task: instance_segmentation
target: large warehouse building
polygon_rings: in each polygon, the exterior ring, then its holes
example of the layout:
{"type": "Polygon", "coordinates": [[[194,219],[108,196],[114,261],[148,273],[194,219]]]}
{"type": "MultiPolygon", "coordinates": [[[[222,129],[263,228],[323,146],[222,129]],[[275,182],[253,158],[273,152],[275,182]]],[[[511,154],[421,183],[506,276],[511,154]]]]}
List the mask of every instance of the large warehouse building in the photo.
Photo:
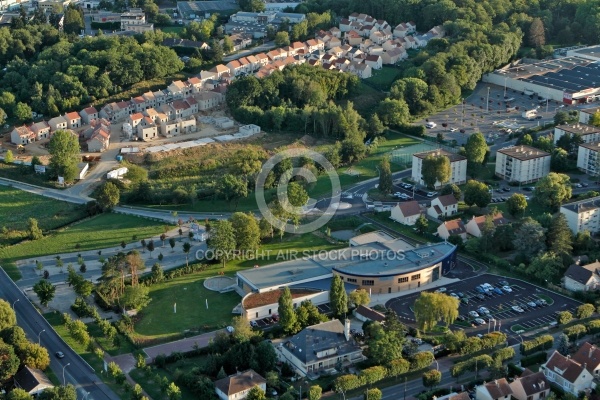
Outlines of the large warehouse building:
{"type": "Polygon", "coordinates": [[[584,103],[593,101],[600,97],[600,46],[594,46],[567,51],[566,57],[532,63],[516,62],[483,76],[483,82],[491,83],[503,87],[523,92],[529,92],[550,100],[571,104],[584,103]]]}

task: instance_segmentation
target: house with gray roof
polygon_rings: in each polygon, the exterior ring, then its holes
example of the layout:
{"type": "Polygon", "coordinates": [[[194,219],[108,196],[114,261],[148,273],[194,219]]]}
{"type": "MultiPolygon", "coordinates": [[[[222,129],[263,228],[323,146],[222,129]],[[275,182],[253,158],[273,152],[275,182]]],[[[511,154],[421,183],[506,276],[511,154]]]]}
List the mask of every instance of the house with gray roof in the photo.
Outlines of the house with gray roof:
{"type": "Polygon", "coordinates": [[[37,395],[46,389],[55,387],[54,386],[45,374],[39,369],[24,366],[13,378],[15,387],[20,388],[24,390],[31,395],[37,395]]]}
{"type": "Polygon", "coordinates": [[[574,264],[569,267],[565,273],[564,278],[564,286],[567,290],[576,291],[592,291],[600,288],[600,262],[597,261],[587,265],[574,264]]]}
{"type": "Polygon", "coordinates": [[[509,384],[505,378],[504,378],[485,383],[477,387],[475,396],[476,400],[510,400],[513,392],[509,384]]]}
{"type": "Polygon", "coordinates": [[[216,393],[221,400],[234,400],[245,399],[251,389],[257,386],[264,391],[266,391],[266,379],[251,369],[241,372],[235,374],[219,380],[214,383],[216,393]]]}
{"type": "Polygon", "coordinates": [[[312,376],[321,371],[348,366],[364,360],[361,347],[350,337],[350,321],[346,320],[345,326],[336,319],[315,325],[309,326],[283,343],[280,348],[279,357],[282,362],[288,362],[303,376],[312,376]]]}
{"type": "Polygon", "coordinates": [[[541,371],[535,373],[528,369],[525,369],[520,377],[511,382],[510,385],[513,392],[512,396],[518,400],[539,400],[548,397],[550,390],[550,383],[541,371]]]}

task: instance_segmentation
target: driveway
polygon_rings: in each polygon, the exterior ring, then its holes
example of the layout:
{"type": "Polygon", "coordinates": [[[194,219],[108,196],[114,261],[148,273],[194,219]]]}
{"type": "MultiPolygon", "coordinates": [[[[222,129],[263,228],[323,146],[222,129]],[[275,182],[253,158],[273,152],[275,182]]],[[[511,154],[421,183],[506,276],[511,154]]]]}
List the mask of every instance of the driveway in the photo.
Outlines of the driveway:
{"type": "Polygon", "coordinates": [[[207,347],[218,332],[227,332],[223,329],[184,339],[150,347],[144,348],[144,352],[153,360],[158,356],[162,354],[167,356],[173,353],[178,352],[184,353],[185,352],[189,352],[197,348],[207,347]]]}

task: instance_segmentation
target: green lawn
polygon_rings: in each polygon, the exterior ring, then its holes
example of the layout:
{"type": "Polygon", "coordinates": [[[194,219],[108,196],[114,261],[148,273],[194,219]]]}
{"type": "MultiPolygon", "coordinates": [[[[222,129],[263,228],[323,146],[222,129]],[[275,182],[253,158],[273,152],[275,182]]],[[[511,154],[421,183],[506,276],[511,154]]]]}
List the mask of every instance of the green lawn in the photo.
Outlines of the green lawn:
{"type": "Polygon", "coordinates": [[[342,244],[333,244],[318,236],[309,233],[302,235],[293,235],[285,236],[281,242],[278,237],[261,247],[258,259],[239,260],[233,260],[227,263],[224,270],[218,264],[205,271],[176,278],[169,281],[154,285],[150,289],[151,303],[142,311],[135,327],[137,338],[141,341],[148,341],[152,339],[161,339],[181,336],[186,330],[201,331],[208,331],[228,326],[233,316],[232,309],[241,302],[240,296],[234,292],[225,293],[221,294],[205,289],[203,285],[205,279],[221,272],[231,276],[238,271],[251,268],[255,265],[265,265],[283,261],[285,255],[293,255],[294,250],[300,257],[303,251],[311,251],[330,250],[346,246],[342,244]],[[173,304],[177,302],[177,314],[173,313],[173,304]],[[208,298],[209,310],[204,305],[208,298]]]}
{"type": "Polygon", "coordinates": [[[10,187],[0,186],[0,227],[4,232],[0,235],[0,246],[14,243],[25,238],[29,218],[34,218],[38,220],[39,227],[44,231],[52,230],[78,220],[85,216],[85,210],[80,206],[75,206],[69,203],[51,199],[10,187]]]}
{"type": "Polygon", "coordinates": [[[367,82],[371,84],[377,88],[384,91],[389,91],[392,84],[400,72],[397,67],[387,66],[383,66],[381,70],[373,70],[372,77],[365,80],[367,82]]]}
{"type": "Polygon", "coordinates": [[[98,357],[76,341],[75,341],[67,330],[63,323],[62,316],[60,313],[51,312],[43,315],[46,320],[52,325],[55,330],[67,344],[70,347],[86,361],[96,372],[99,377],[118,395],[123,399],[130,399],[124,392],[121,386],[117,385],[114,381],[108,378],[106,374],[101,373],[103,370],[103,361],[98,358],[98,357]]]}
{"type": "Polygon", "coordinates": [[[168,26],[166,27],[159,27],[156,29],[160,29],[162,32],[167,33],[175,33],[179,35],[183,30],[184,29],[183,26],[168,26]]]}
{"type": "Polygon", "coordinates": [[[112,356],[120,355],[122,354],[133,353],[136,349],[126,337],[119,333],[117,335],[118,338],[115,346],[115,342],[105,337],[100,327],[94,322],[87,325],[89,334],[96,339],[97,342],[104,351],[112,356]]]}
{"type": "Polygon", "coordinates": [[[139,238],[145,238],[164,232],[164,223],[128,215],[116,214],[102,214],[82,222],[57,231],[38,240],[25,242],[0,249],[0,260],[4,262],[14,262],[15,260],[62,253],[106,248],[119,245],[123,241],[130,243],[134,234],[139,238]]]}
{"type": "MultiPolygon", "coordinates": [[[[0,177],[45,187],[60,189],[65,189],[61,186],[58,186],[56,182],[52,182],[47,180],[44,174],[37,174],[32,171],[31,168],[23,165],[13,164],[6,164],[0,161],[0,177]]],[[[18,156],[15,151],[15,157],[18,156]]]]}
{"type": "MultiPolygon", "coordinates": [[[[153,367],[148,375],[142,370],[135,368],[129,374],[144,390],[152,399],[162,399],[166,398],[160,389],[160,385],[155,380],[155,376],[166,377],[169,382],[174,382],[174,372],[178,370],[182,370],[186,372],[194,366],[195,357],[190,359],[181,360],[173,364],[168,365],[167,369],[157,368],[153,367]],[[182,366],[181,362],[185,362],[185,366],[182,366]],[[189,368],[186,366],[192,366],[189,368]]],[[[180,386],[181,392],[181,400],[196,400],[198,397],[191,392],[186,386],[180,386]]]]}

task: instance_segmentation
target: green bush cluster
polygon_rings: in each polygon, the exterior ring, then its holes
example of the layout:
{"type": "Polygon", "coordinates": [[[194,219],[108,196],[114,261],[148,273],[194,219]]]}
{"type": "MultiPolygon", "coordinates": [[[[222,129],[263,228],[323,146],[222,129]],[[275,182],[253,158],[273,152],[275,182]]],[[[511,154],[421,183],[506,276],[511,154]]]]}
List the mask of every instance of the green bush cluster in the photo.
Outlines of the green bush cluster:
{"type": "Polygon", "coordinates": [[[575,340],[583,336],[587,333],[587,329],[585,325],[581,324],[577,324],[566,328],[562,332],[567,335],[570,341],[571,340],[575,340]]]}
{"type": "Polygon", "coordinates": [[[538,337],[531,340],[525,341],[521,344],[520,348],[521,354],[526,355],[530,355],[536,352],[549,349],[553,346],[554,340],[551,335],[543,335],[538,337]]]}
{"type": "Polygon", "coordinates": [[[494,361],[491,356],[484,354],[456,364],[452,366],[450,372],[453,377],[458,377],[468,371],[473,371],[483,369],[488,367],[492,365],[494,361]]]}
{"type": "Polygon", "coordinates": [[[514,348],[512,347],[504,347],[506,348],[499,349],[495,351],[492,355],[492,358],[497,361],[503,362],[505,361],[513,358],[515,354],[514,348]]]}
{"type": "Polygon", "coordinates": [[[83,298],[77,297],[75,301],[71,306],[71,310],[79,317],[82,318],[89,317],[93,317],[95,309],[94,307],[87,304],[83,298]]]}
{"type": "Polygon", "coordinates": [[[533,354],[529,356],[523,357],[521,360],[521,366],[523,367],[527,367],[532,365],[544,363],[547,359],[547,353],[545,352],[539,352],[533,354]]]}

